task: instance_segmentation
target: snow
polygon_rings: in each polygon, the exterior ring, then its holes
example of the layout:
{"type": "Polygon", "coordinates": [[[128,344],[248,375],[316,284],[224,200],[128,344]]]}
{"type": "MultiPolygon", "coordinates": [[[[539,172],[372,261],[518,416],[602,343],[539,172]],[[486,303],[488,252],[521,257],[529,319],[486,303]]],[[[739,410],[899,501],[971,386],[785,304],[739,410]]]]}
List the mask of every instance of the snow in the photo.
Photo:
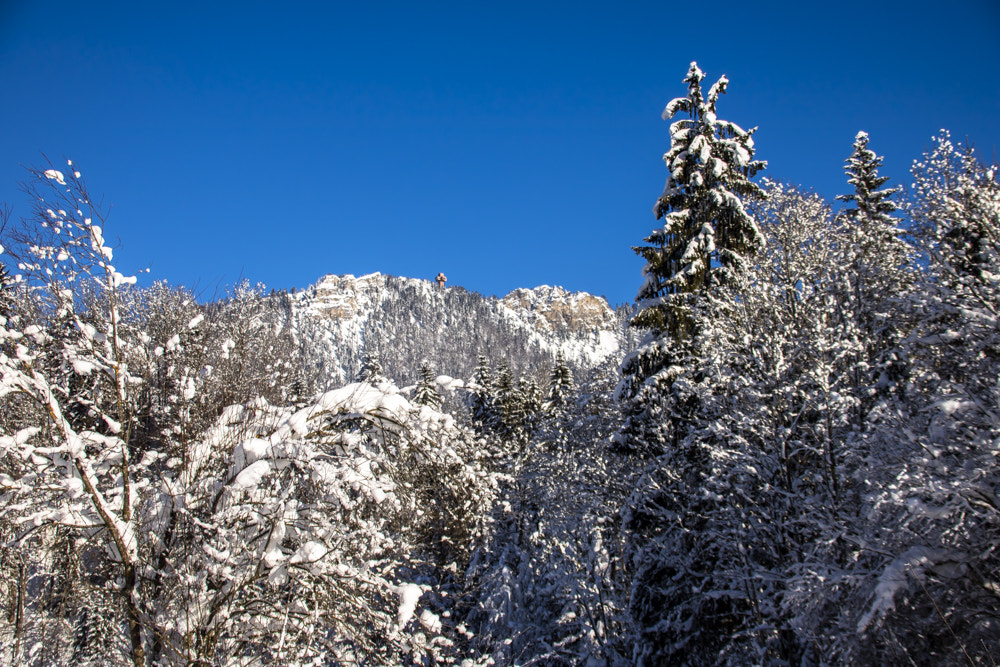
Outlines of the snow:
{"type": "Polygon", "coordinates": [[[412,618],[415,612],[416,606],[423,592],[420,586],[412,583],[406,583],[394,588],[394,592],[398,596],[399,600],[397,615],[397,631],[401,631],[412,618]]]}
{"type": "Polygon", "coordinates": [[[868,610],[857,623],[857,633],[864,633],[878,616],[882,616],[895,608],[895,594],[906,587],[911,576],[918,580],[922,579],[924,570],[949,556],[949,551],[923,546],[916,546],[909,549],[902,555],[892,561],[882,573],[875,588],[874,599],[868,610]]]}
{"type": "Polygon", "coordinates": [[[323,543],[315,541],[307,541],[289,560],[289,564],[309,563],[313,563],[322,559],[330,550],[323,543]]]}
{"type": "Polygon", "coordinates": [[[53,169],[49,169],[44,172],[44,174],[48,179],[55,180],[58,184],[62,185],[66,185],[64,178],[63,172],[53,169]]]}
{"type": "Polygon", "coordinates": [[[271,533],[263,554],[262,559],[265,565],[270,568],[285,560],[285,555],[281,549],[281,545],[285,538],[287,532],[285,522],[279,518],[272,528],[271,533]]]}
{"type": "Polygon", "coordinates": [[[269,455],[272,446],[269,441],[258,438],[252,438],[241,443],[234,448],[233,459],[234,465],[241,469],[263,459],[269,455]]]}
{"type": "Polygon", "coordinates": [[[89,375],[94,369],[96,365],[93,362],[77,358],[72,359],[72,365],[75,372],[80,375],[89,375]]]}
{"type": "Polygon", "coordinates": [[[442,629],[442,623],[438,615],[426,609],[420,613],[419,622],[424,628],[433,633],[440,633],[442,629]]]}
{"type": "MultiPolygon", "coordinates": [[[[117,287],[126,284],[132,285],[136,284],[137,280],[136,276],[125,276],[119,272],[115,271],[112,277],[113,285],[117,287]]],[[[106,249],[109,254],[110,250],[106,249]]]]}
{"type": "Polygon", "coordinates": [[[401,421],[405,419],[411,408],[406,398],[394,392],[388,393],[381,388],[367,383],[351,383],[341,388],[327,392],[321,395],[315,404],[317,408],[333,412],[342,409],[352,412],[369,412],[394,417],[401,421]]]}
{"type": "Polygon", "coordinates": [[[450,391],[466,388],[466,384],[464,380],[451,377],[447,375],[438,375],[435,380],[435,383],[442,389],[450,391]]]}
{"type": "Polygon", "coordinates": [[[233,488],[247,490],[255,489],[260,483],[265,475],[270,472],[270,464],[265,460],[258,460],[242,470],[235,478],[232,483],[233,488]]]}
{"type": "Polygon", "coordinates": [[[951,399],[945,399],[934,403],[929,407],[936,408],[947,415],[951,415],[957,412],[975,407],[975,403],[969,400],[951,399]]]}

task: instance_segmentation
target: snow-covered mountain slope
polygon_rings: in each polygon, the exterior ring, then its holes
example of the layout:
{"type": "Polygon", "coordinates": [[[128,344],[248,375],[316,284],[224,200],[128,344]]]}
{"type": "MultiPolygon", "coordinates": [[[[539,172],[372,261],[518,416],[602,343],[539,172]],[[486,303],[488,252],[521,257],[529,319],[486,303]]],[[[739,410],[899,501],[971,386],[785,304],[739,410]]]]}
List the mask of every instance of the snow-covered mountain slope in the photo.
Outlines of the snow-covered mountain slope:
{"type": "Polygon", "coordinates": [[[327,275],[309,288],[290,296],[292,307],[292,329],[323,384],[332,385],[354,378],[364,352],[377,352],[387,375],[402,383],[413,382],[423,360],[440,372],[459,377],[470,377],[479,354],[486,355],[493,363],[506,362],[516,374],[544,375],[559,351],[576,368],[591,367],[619,350],[620,323],[603,298],[548,286],[517,290],[500,299],[469,292],[460,287],[440,287],[429,281],[375,274],[363,276],[327,275]]]}

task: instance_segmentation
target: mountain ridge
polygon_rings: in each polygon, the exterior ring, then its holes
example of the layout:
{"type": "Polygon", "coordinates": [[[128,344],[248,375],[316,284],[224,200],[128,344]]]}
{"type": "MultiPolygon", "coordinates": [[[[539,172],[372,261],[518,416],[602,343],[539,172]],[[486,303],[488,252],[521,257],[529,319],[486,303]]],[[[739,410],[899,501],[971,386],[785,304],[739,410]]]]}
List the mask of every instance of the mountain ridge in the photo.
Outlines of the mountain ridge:
{"type": "Polygon", "coordinates": [[[358,276],[351,274],[326,274],[309,287],[290,295],[291,326],[322,386],[351,380],[360,368],[360,359],[367,352],[378,355],[388,375],[398,382],[414,382],[420,363],[426,362],[450,376],[469,378],[479,355],[484,355],[493,363],[506,363],[514,373],[542,377],[559,353],[578,371],[593,367],[620,350],[621,321],[604,298],[549,285],[515,289],[503,297],[485,296],[458,286],[439,286],[427,280],[374,273],[358,276]]]}

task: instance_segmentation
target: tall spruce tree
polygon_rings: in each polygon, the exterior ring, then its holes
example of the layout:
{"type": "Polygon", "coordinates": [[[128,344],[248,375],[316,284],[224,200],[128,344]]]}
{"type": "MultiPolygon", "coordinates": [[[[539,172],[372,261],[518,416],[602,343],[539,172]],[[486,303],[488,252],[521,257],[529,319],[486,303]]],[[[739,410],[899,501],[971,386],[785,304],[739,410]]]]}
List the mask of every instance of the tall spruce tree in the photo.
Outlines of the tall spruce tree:
{"type": "Polygon", "coordinates": [[[898,328],[899,318],[890,316],[900,308],[898,301],[913,280],[908,268],[912,250],[902,239],[902,231],[894,214],[898,208],[893,198],[901,189],[884,187],[890,178],[878,174],[884,160],[868,147],[869,135],[863,131],[856,134],[851,154],[845,162],[847,181],[855,192],[836,197],[849,205],[838,216],[839,232],[843,240],[838,263],[843,273],[837,298],[843,305],[838,309],[841,329],[854,340],[858,353],[849,358],[851,391],[855,398],[854,422],[859,429],[864,427],[864,423],[875,402],[874,388],[884,390],[905,382],[906,366],[891,351],[903,337],[898,328]]]}
{"type": "Polygon", "coordinates": [[[688,96],[672,100],[661,114],[666,121],[683,112],[689,116],[671,123],[671,148],[663,157],[669,172],[665,187],[654,207],[654,214],[665,223],[645,239],[646,244],[632,249],[646,260],[643,282],[636,297],[637,311],[630,325],[648,329],[648,334],[641,345],[624,359],[621,368],[622,379],[615,393],[628,419],[615,441],[627,448],[660,450],[668,437],[664,430],[671,413],[659,401],[686,364],[694,323],[690,310],[697,294],[712,287],[734,283],[746,272],[751,255],[765,242],[755,219],[744,207],[743,199],[764,196],[761,188],[749,180],[767,165],[753,159],[755,128],[748,130],[716,116],[717,98],[727,90],[728,80],[724,75],[704,95],[701,87],[705,75],[693,61],[684,80],[688,87],[688,96]]]}
{"type": "Polygon", "coordinates": [[[902,270],[909,260],[910,249],[900,237],[902,233],[894,214],[899,209],[893,198],[902,188],[884,188],[890,177],[880,176],[878,171],[884,160],[868,147],[869,135],[862,131],[856,135],[852,152],[844,167],[848,184],[854,188],[854,192],[836,197],[849,205],[840,213],[841,223],[848,226],[847,235],[850,241],[847,249],[854,297],[859,303],[855,311],[865,320],[860,323],[866,327],[871,327],[871,307],[885,296],[897,292],[907,279],[902,270]]]}
{"type": "Polygon", "coordinates": [[[473,423],[477,430],[481,433],[488,429],[493,429],[497,421],[497,406],[494,376],[493,371],[486,356],[479,354],[477,365],[473,375],[473,383],[475,387],[471,394],[470,401],[470,409],[473,423]]]}
{"type": "Polygon", "coordinates": [[[665,121],[682,112],[688,116],[671,124],[671,149],[663,156],[669,172],[666,186],[653,211],[665,223],[634,250],[646,259],[645,278],[637,297],[637,313],[630,324],[649,329],[641,345],[624,359],[616,394],[626,419],[615,441],[650,458],[645,471],[622,513],[631,590],[628,612],[634,629],[635,660],[639,664],[717,664],[730,632],[740,627],[751,606],[741,597],[725,593],[722,572],[729,564],[726,542],[711,519],[724,499],[709,490],[718,458],[725,456],[725,444],[696,436],[700,420],[713,397],[713,347],[718,326],[711,314],[737,302],[741,288],[749,282],[754,253],[765,244],[762,232],[743,201],[764,197],[763,190],[750,179],[766,165],[753,159],[752,131],[716,117],[717,100],[729,83],[724,76],[703,95],[703,72],[693,62],[685,80],[689,94],[669,102],[663,114],[665,121]],[[704,598],[699,591],[714,593],[704,598]]]}
{"type": "Polygon", "coordinates": [[[761,196],[762,190],[749,179],[766,166],[764,162],[753,160],[755,127],[747,132],[734,123],[716,118],[716,107],[719,96],[727,91],[728,80],[724,75],[703,96],[702,87],[703,73],[693,61],[684,82],[688,85],[688,96],[671,100],[661,116],[667,121],[682,111],[689,116],[671,123],[671,148],[663,157],[669,172],[664,190],[654,206],[654,214],[665,223],[644,239],[647,244],[633,249],[648,262],[643,272],[645,280],[637,296],[639,311],[635,318],[637,324],[683,337],[690,322],[685,315],[684,296],[719,283],[729,283],[745,270],[748,258],[764,241],[755,219],[744,209],[743,198],[761,196]]]}

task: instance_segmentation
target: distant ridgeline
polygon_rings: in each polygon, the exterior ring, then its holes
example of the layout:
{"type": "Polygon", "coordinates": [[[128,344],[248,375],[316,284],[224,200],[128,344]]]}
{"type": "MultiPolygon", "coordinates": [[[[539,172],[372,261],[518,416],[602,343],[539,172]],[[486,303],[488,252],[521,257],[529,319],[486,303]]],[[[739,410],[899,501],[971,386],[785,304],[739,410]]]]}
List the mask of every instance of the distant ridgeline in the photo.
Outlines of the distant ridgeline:
{"type": "Polygon", "coordinates": [[[459,287],[440,287],[429,281],[375,274],[363,276],[327,275],[309,288],[285,297],[290,329],[319,388],[335,387],[356,377],[364,354],[376,354],[386,376],[403,386],[417,381],[421,363],[426,361],[436,372],[466,379],[471,377],[480,353],[493,363],[504,361],[515,375],[535,376],[542,381],[559,351],[575,370],[587,369],[620,352],[623,315],[614,313],[603,298],[550,286],[516,290],[501,299],[486,297],[459,287]]]}

